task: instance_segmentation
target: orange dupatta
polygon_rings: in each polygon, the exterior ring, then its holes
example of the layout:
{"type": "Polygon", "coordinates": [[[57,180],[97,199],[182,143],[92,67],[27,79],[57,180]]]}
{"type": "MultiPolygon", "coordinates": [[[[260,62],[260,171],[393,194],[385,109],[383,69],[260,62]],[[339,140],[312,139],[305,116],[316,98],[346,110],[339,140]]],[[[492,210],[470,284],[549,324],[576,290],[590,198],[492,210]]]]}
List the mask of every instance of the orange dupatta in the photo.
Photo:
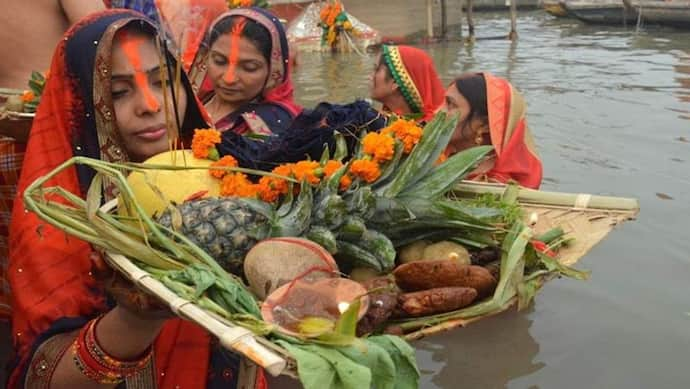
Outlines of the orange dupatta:
{"type": "Polygon", "coordinates": [[[542,164],[538,156],[533,139],[526,122],[526,104],[522,96],[507,80],[494,76],[489,73],[483,73],[486,82],[488,111],[491,142],[495,149],[496,158],[493,168],[484,175],[491,179],[501,182],[516,181],[522,186],[538,190],[542,179],[542,164]]]}
{"type": "MultiPolygon", "coordinates": [[[[9,388],[24,387],[26,375],[49,381],[44,369],[54,360],[35,357],[48,354],[47,349],[55,335],[72,331],[82,326],[86,321],[107,310],[104,292],[91,274],[90,245],[43,222],[35,214],[25,211],[22,196],[28,185],[49,172],[74,155],[80,154],[115,162],[126,161],[126,156],[114,131],[114,118],[110,94],[99,92],[110,88],[110,57],[112,40],[116,31],[131,22],[137,22],[155,33],[155,28],[140,15],[130,11],[110,10],[90,16],[72,27],[58,46],[53,58],[49,78],[30,135],[11,221],[9,279],[13,294],[13,339],[17,357],[9,382],[9,388]],[[67,55],[69,46],[75,44],[79,56],[67,55]],[[93,85],[89,91],[84,85],[93,85]]],[[[155,343],[155,380],[159,388],[193,388],[205,386],[209,361],[209,336],[201,327],[175,318],[166,323],[155,343]]],[[[50,180],[46,186],[58,186],[82,196],[89,173],[71,169],[50,180]]]]}

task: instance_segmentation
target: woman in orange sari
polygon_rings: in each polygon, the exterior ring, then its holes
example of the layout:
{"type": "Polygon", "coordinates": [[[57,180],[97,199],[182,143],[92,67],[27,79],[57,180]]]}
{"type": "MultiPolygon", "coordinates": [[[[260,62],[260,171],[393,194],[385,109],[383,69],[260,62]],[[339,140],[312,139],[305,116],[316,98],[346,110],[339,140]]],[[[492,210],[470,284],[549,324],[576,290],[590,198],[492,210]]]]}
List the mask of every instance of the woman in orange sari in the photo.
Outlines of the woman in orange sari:
{"type": "Polygon", "coordinates": [[[408,46],[383,45],[382,52],[371,79],[370,88],[370,96],[383,104],[383,110],[400,116],[410,117],[423,122],[430,120],[443,102],[445,89],[438,76],[432,59],[427,53],[420,49],[408,46]]]}
{"type": "MultiPolygon", "coordinates": [[[[170,53],[161,53],[156,44],[158,33],[155,26],[140,14],[123,10],[111,10],[87,17],[69,30],[55,51],[48,81],[31,131],[11,224],[9,280],[13,291],[13,339],[17,357],[9,382],[9,388],[113,388],[121,384],[131,388],[204,388],[264,387],[263,375],[254,368],[239,369],[246,362],[214,345],[206,331],[192,323],[174,318],[151,299],[135,291],[130,284],[112,282],[112,275],[106,281],[99,256],[90,245],[43,222],[35,214],[25,211],[22,195],[30,183],[54,169],[72,156],[85,156],[111,162],[139,162],[168,149],[166,101],[176,101],[176,111],[169,114],[180,122],[180,137],[188,141],[194,129],[207,126],[205,114],[195,102],[190,82],[183,76],[183,88],[173,97],[173,87],[164,88],[166,75],[174,71],[174,59],[170,53]]],[[[80,167],[65,171],[48,182],[83,197],[95,174],[92,170],[80,167]]],[[[106,186],[104,201],[115,195],[106,186]]]]}
{"type": "Polygon", "coordinates": [[[542,165],[535,148],[534,142],[526,121],[526,104],[521,94],[506,80],[487,73],[472,73],[459,76],[447,89],[443,109],[448,112],[461,114],[459,124],[446,150],[447,156],[477,145],[494,145],[493,156],[480,165],[469,178],[476,180],[486,180],[500,182],[516,181],[524,187],[538,189],[542,179],[542,165]]]}

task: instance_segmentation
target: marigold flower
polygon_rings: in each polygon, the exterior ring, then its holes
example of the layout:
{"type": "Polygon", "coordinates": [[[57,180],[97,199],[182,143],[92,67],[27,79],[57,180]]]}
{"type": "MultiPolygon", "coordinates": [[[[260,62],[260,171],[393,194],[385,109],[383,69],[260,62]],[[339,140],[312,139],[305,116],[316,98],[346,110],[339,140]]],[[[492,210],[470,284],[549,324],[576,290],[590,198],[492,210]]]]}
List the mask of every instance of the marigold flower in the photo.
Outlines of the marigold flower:
{"type": "MultiPolygon", "coordinates": [[[[238,167],[238,161],[234,157],[230,155],[226,155],[219,160],[212,163],[210,167],[238,167]]],[[[230,172],[226,170],[213,169],[208,170],[212,176],[219,179],[223,177],[230,172]]]]}
{"type": "Polygon", "coordinates": [[[233,173],[231,174],[226,174],[221,181],[221,188],[220,192],[222,196],[251,197],[255,197],[257,194],[257,187],[249,180],[245,174],[241,173],[233,173]]]}
{"type": "Polygon", "coordinates": [[[367,183],[371,183],[375,181],[380,177],[381,173],[379,165],[375,161],[367,160],[356,160],[351,163],[350,171],[353,175],[362,179],[367,183]]]}
{"type": "Polygon", "coordinates": [[[196,158],[207,159],[211,156],[213,150],[215,150],[215,145],[221,142],[221,137],[220,132],[214,129],[196,129],[193,136],[192,145],[191,145],[193,154],[196,158]]]}
{"type": "Polygon", "coordinates": [[[28,103],[34,100],[35,96],[35,95],[32,90],[28,90],[24,91],[21,97],[22,102],[24,103],[28,103]]]}
{"type": "Polygon", "coordinates": [[[382,130],[382,133],[391,133],[404,144],[404,153],[409,154],[419,141],[423,133],[423,129],[416,124],[413,120],[398,119],[386,128],[382,130]]]}
{"type": "Polygon", "coordinates": [[[375,161],[379,163],[389,161],[393,158],[395,141],[392,137],[386,134],[376,133],[369,133],[362,140],[363,149],[364,153],[371,155],[375,161]]]}
{"type": "MultiPolygon", "coordinates": [[[[259,196],[263,201],[271,203],[277,201],[281,194],[284,194],[274,186],[273,183],[275,179],[271,177],[265,176],[260,179],[260,180],[256,187],[259,196]]],[[[280,180],[284,182],[284,180],[280,180]]],[[[286,188],[287,191],[287,185],[286,188]]]]}
{"type": "Polygon", "coordinates": [[[445,152],[441,154],[435,163],[435,165],[439,165],[446,161],[448,158],[448,157],[445,152]]]}
{"type": "Polygon", "coordinates": [[[320,177],[318,177],[316,171],[320,166],[319,162],[315,161],[300,161],[293,165],[292,172],[294,176],[300,183],[305,180],[312,185],[317,185],[320,181],[320,177]]]}
{"type": "MultiPolygon", "coordinates": [[[[342,162],[335,160],[329,160],[323,167],[324,177],[329,178],[337,171],[343,166],[342,162]]],[[[341,178],[339,182],[339,190],[343,191],[348,189],[352,182],[351,177],[346,172],[341,178]]]]}
{"type": "MultiPolygon", "coordinates": [[[[265,177],[271,185],[272,189],[282,194],[287,194],[289,188],[288,181],[284,179],[271,177],[265,177]]],[[[290,178],[293,177],[292,168],[293,170],[293,164],[284,164],[286,165],[281,165],[273,169],[272,173],[277,175],[286,177],[290,178]]]]}

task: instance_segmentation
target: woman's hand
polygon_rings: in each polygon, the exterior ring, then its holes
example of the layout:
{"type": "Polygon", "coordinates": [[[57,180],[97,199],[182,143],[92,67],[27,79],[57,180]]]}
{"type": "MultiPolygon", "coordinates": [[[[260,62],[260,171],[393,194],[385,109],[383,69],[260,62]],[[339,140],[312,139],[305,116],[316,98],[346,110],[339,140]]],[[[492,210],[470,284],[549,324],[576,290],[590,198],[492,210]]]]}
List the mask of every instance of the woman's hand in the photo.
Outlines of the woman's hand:
{"type": "Polygon", "coordinates": [[[103,286],[106,292],[116,301],[118,306],[127,310],[133,315],[142,319],[166,319],[174,317],[173,313],[169,309],[166,305],[157,298],[137,288],[135,284],[125,278],[116,272],[104,261],[101,253],[94,251],[90,256],[92,263],[92,272],[94,276],[103,286]]]}

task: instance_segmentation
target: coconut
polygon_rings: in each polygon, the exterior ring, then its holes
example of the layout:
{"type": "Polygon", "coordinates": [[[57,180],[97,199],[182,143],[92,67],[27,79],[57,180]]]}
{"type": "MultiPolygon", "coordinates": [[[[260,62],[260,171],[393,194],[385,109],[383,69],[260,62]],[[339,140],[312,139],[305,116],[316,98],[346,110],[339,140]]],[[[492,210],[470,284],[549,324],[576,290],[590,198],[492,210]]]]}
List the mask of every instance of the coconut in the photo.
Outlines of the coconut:
{"type": "Polygon", "coordinates": [[[449,241],[442,241],[429,245],[423,249],[422,260],[454,260],[464,265],[471,265],[470,254],[465,247],[457,243],[449,241]]]}
{"type": "MultiPolygon", "coordinates": [[[[209,174],[209,170],[203,169],[175,170],[155,169],[148,169],[144,171],[134,171],[128,176],[127,181],[132,190],[137,201],[148,215],[161,214],[169,204],[174,203],[179,204],[194,196],[214,197],[219,196],[220,189],[219,180],[209,174]]],[[[176,166],[209,167],[214,161],[195,158],[190,150],[179,150],[172,152],[168,151],[154,156],[146,160],[143,164],[176,166]]]]}
{"type": "Polygon", "coordinates": [[[419,240],[407,245],[402,248],[399,252],[398,258],[400,263],[403,264],[419,260],[421,260],[423,255],[424,250],[430,243],[429,241],[419,240]]]}
{"type": "Polygon", "coordinates": [[[270,238],[257,243],[247,254],[244,261],[244,272],[251,291],[261,300],[283,285],[288,283],[299,277],[306,281],[313,281],[324,278],[336,277],[338,270],[337,264],[329,252],[319,245],[309,240],[300,238],[270,238]]]}

